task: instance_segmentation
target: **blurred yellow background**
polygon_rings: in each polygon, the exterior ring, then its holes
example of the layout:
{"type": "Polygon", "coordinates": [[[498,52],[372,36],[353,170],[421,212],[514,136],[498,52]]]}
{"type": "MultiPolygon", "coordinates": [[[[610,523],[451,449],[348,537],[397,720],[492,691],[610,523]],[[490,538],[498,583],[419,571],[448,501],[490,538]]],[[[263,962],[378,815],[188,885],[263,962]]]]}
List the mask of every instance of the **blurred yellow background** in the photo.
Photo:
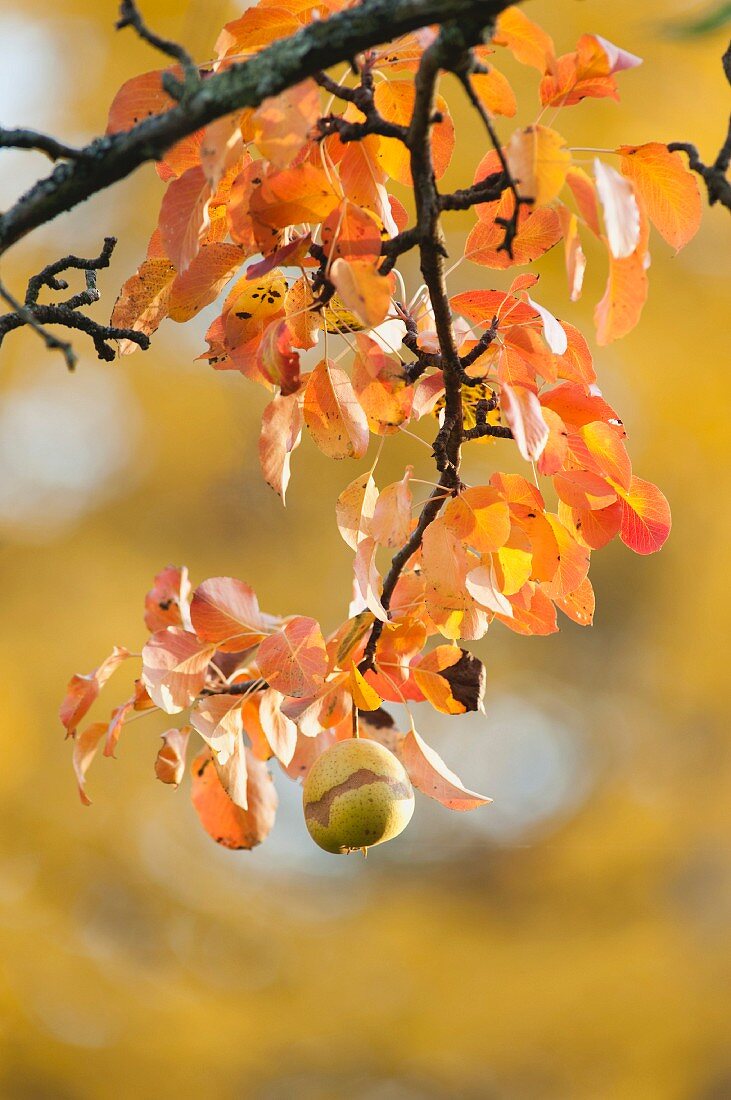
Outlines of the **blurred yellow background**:
{"type": "MultiPolygon", "coordinates": [[[[357,467],[329,462],[307,442],[296,455],[287,513],[259,476],[255,445],[264,393],[245,380],[194,362],[210,312],[184,328],[166,322],[149,352],[109,365],[97,362],[80,338],[81,363],[73,376],[28,333],[13,334],[2,349],[0,420],[0,666],[3,671],[0,789],[0,1096],[12,1098],[227,1097],[398,1100],[433,1098],[721,1100],[731,1096],[731,740],[728,690],[729,409],[727,384],[731,219],[719,208],[706,213],[701,234],[678,258],[655,237],[649,302],[636,333],[596,355],[600,383],[627,423],[635,471],[663,487],[674,510],[674,530],[661,555],[644,559],[615,544],[593,557],[597,625],[587,632],[563,619],[561,634],[547,639],[518,638],[496,624],[477,649],[488,667],[487,717],[423,720],[423,731],[467,783],[493,796],[495,804],[461,817],[420,797],[412,828],[366,862],[321,854],[306,838],[296,785],[278,775],[281,812],[270,841],[252,854],[222,851],[201,831],[187,795],[155,782],[151,768],[163,724],[146,720],[124,732],[117,762],[99,758],[88,775],[93,807],[81,808],[56,710],[71,672],[91,670],[116,642],[137,650],[143,641],[142,599],[156,571],[169,562],[189,564],[194,581],[227,573],[252,583],[267,611],[316,615],[329,630],[346,614],[351,557],[334,528],[334,499],[357,467]]],[[[646,58],[642,68],[619,76],[623,103],[590,101],[561,113],[557,125],[576,146],[693,139],[710,159],[722,140],[729,99],[719,63],[724,31],[681,41],[667,27],[702,10],[693,0],[535,1],[525,9],[568,51],[582,31],[595,31],[646,58]]],[[[114,34],[114,0],[0,0],[0,108],[4,125],[33,125],[75,142],[103,130],[109,101],[121,81],[159,62],[130,32],[114,34]]],[[[150,167],[12,251],[2,276],[18,294],[28,274],[67,251],[93,256],[107,233],[121,238],[112,271],[102,275],[100,317],[108,317],[117,289],[142,257],[163,189],[150,167]]],[[[144,0],[144,10],[154,28],[185,41],[201,61],[209,56],[218,26],[237,11],[223,0],[144,0]]],[[[587,331],[605,272],[592,251],[583,302],[568,303],[560,255],[546,257],[540,301],[587,331]]],[[[448,85],[463,151],[447,181],[469,182],[484,138],[448,85]]],[[[47,168],[42,157],[2,153],[0,208],[47,168]]],[[[504,136],[537,114],[536,75],[504,61],[521,103],[518,119],[499,123],[504,136]]],[[[428,453],[406,439],[388,444],[380,472],[383,483],[409,459],[429,478],[428,453]]],[[[507,286],[511,275],[463,264],[450,287],[507,286]]],[[[504,461],[500,443],[467,458],[467,478],[504,461]]],[[[471,219],[459,215],[447,224],[455,257],[471,219]]],[[[108,687],[99,715],[124,696],[124,671],[108,687]]]]}

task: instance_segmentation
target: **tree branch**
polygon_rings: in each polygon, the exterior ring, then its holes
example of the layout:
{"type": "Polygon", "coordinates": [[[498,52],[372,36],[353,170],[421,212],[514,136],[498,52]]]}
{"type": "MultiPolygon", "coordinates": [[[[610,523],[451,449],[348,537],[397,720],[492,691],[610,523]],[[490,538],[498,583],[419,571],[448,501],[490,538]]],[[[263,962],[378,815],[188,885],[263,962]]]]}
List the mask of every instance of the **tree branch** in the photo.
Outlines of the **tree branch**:
{"type": "MultiPolygon", "coordinates": [[[[697,147],[691,143],[675,142],[668,145],[668,150],[683,152],[687,155],[690,169],[697,173],[704,181],[707,191],[709,206],[719,203],[731,212],[731,182],[728,178],[727,174],[731,158],[731,117],[730,117],[726,138],[713,164],[707,165],[701,160],[697,147]]],[[[731,42],[721,60],[727,80],[731,85],[731,42]]]]}
{"type": "Polygon", "coordinates": [[[131,329],[103,325],[78,312],[80,307],[92,304],[100,299],[96,283],[96,272],[108,267],[117,239],[105,238],[103,249],[97,258],[89,259],[69,255],[47,266],[28,280],[24,303],[20,301],[0,282],[0,296],[10,305],[13,312],[0,316],[0,346],[6,334],[24,326],[32,328],[41,338],[50,350],[59,350],[63,355],[69,370],[73,370],[78,361],[72,345],[49,332],[47,326],[60,326],[85,333],[91,337],[99,358],[106,361],[113,361],[117,353],[110,342],[124,339],[135,341],[143,350],[149,346],[149,336],[131,329]],[[55,291],[68,290],[68,283],[57,275],[68,270],[82,270],[85,277],[85,289],[62,302],[51,304],[38,304],[38,298],[43,286],[55,291]]]}
{"type": "MultiPolygon", "coordinates": [[[[484,24],[509,5],[509,0],[365,0],[362,4],[311,24],[294,34],[271,45],[244,63],[235,64],[202,80],[191,90],[186,88],[183,100],[165,114],[146,119],[128,131],[95,139],[81,151],[76,159],[59,164],[51,175],[38,182],[0,217],[0,255],[24,236],[108,187],[132,174],[141,164],[161,158],[172,145],[203,126],[231,112],[259,105],[262,101],[338,63],[349,60],[369,48],[419,28],[452,19],[467,24],[478,22],[484,24]]],[[[139,30],[132,4],[123,9],[123,20],[139,30]]],[[[146,38],[158,45],[165,41],[147,33],[146,38]]]]}

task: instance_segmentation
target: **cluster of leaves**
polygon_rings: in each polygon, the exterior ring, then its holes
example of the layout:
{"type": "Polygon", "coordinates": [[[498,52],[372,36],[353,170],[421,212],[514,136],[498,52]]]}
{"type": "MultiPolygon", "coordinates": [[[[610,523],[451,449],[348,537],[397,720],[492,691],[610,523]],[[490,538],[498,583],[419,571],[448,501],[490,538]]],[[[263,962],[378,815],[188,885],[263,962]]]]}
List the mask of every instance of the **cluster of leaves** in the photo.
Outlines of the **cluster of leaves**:
{"type": "MultiPolygon", "coordinates": [[[[482,637],[494,619],[519,634],[546,635],[557,631],[557,610],[583,626],[591,624],[595,600],[588,574],[591,554],[616,536],[640,555],[659,550],[670,531],[670,512],[661,490],[633,473],[620,416],[601,396],[587,339],[532,298],[538,276],[518,273],[507,290],[477,288],[448,298],[455,357],[449,357],[429,284],[409,295],[397,262],[409,249],[426,247],[423,210],[410,225],[420,69],[439,32],[428,28],[361,56],[343,73],[321,74],[261,104],[219,120],[171,148],[157,170],[167,186],[146,258],[117,299],[112,323],[150,336],[165,318],[186,322],[233,284],[207,334],[206,358],[216,370],[236,370],[271,394],[262,419],[259,451],[264,479],[284,499],[303,430],[330,459],[363,459],[374,435],[383,439],[430,415],[441,424],[433,446],[440,481],[415,515],[411,471],[378,492],[372,467],[352,480],[337,499],[337,526],[354,555],[354,593],[348,617],[328,639],[313,618],[265,616],[249,586],[230,578],[213,578],[191,593],[186,571],[170,567],[157,577],[146,606],[147,642],[136,692],[105,722],[75,732],[107,677],[129,652],[117,649],[93,674],[72,679],[62,710],[80,783],[99,744],[110,755],[126,719],[152,707],[174,715],[190,707],[189,725],[167,732],[155,766],[162,782],[180,783],[191,727],[206,744],[192,764],[194,804],[211,836],[230,847],[253,847],[270,829],[277,801],[265,762],[273,757],[296,779],[331,742],[357,733],[379,739],[399,754],[416,787],[454,809],[469,809],[488,800],[466,789],[414,729],[397,734],[382,704],[428,702],[444,715],[481,708],[485,669],[457,643],[482,637]],[[495,471],[474,487],[459,475],[460,445],[511,439],[532,478],[495,471]],[[461,423],[446,423],[456,391],[461,423]],[[380,562],[388,549],[396,552],[385,577],[380,562]]],[[[530,263],[563,241],[571,300],[581,295],[585,265],[581,234],[590,233],[606,247],[609,281],[595,312],[597,344],[604,345],[635,326],[646,298],[650,224],[677,250],[697,229],[702,207],[694,177],[665,145],[622,146],[586,172],[558,131],[538,123],[516,130],[504,147],[494,139],[469,188],[436,196],[439,212],[473,208],[477,216],[463,257],[486,268],[505,269],[530,263]]],[[[583,35],[572,53],[557,57],[551,38],[514,7],[499,16],[492,43],[472,49],[464,87],[493,140],[492,116],[516,114],[513,90],[493,61],[499,47],[539,70],[541,108],[566,108],[588,98],[617,97],[616,75],[640,60],[595,35],[583,35]]],[[[221,31],[211,72],[227,67],[343,4],[286,0],[275,6],[263,0],[221,31]]],[[[110,133],[174,106],[165,88],[170,70],[137,76],[122,87],[110,109],[110,133]]],[[[425,126],[432,183],[442,177],[452,157],[456,135],[447,103],[438,95],[425,126]]]]}

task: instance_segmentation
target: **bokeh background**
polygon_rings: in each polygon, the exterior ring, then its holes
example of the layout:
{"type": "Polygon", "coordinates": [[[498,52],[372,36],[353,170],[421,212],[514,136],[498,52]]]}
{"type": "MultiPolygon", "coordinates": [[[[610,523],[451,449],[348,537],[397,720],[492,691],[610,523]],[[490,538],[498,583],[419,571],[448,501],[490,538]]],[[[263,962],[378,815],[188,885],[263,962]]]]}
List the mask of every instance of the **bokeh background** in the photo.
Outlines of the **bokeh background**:
{"type": "MultiPolygon", "coordinates": [[[[695,241],[676,258],[655,238],[649,303],[638,331],[597,355],[602,388],[627,421],[636,471],[664,487],[674,509],[674,533],[661,555],[643,560],[616,544],[595,555],[596,626],[587,632],[564,619],[559,636],[521,639],[497,625],[478,649],[489,671],[486,717],[422,720],[422,730],[469,785],[492,795],[495,804],[462,817],[420,798],[412,828],[366,862],[324,855],[306,840],[296,786],[280,775],[281,816],[268,843],[251,854],[221,851],[200,829],[186,791],[161,787],[151,772],[161,726],[148,718],[125,731],[116,762],[99,758],[88,776],[93,807],[81,808],[56,711],[70,673],[92,669],[114,644],[142,644],[141,603],[154,573],[168,562],[187,563],[195,580],[228,573],[253,583],[265,609],[316,615],[330,629],[345,615],[351,559],[334,526],[333,500],[357,469],[325,460],[307,442],[297,454],[287,513],[259,478],[255,445],[263,393],[245,380],[195,363],[208,315],[184,327],[166,323],[149,352],[106,366],[77,341],[83,360],[73,376],[28,333],[7,338],[0,373],[0,665],[3,683],[0,712],[0,1096],[12,1098],[201,1097],[308,1098],[615,1098],[723,1100],[731,1095],[731,739],[728,690],[729,292],[731,219],[713,209],[695,241]]],[[[690,0],[536,1],[527,8],[565,51],[583,30],[597,32],[645,57],[644,67],[621,76],[622,105],[591,100],[562,114],[557,123],[574,145],[612,147],[622,142],[694,140],[709,158],[723,135],[729,95],[719,65],[725,30],[684,33],[707,9],[690,0]]],[[[0,122],[33,126],[79,141],[103,129],[109,101],[121,81],[159,62],[130,32],[114,34],[114,0],[0,0],[0,122]]],[[[18,293],[29,273],[66,251],[93,255],[108,232],[121,238],[113,269],[101,277],[101,318],[140,259],[155,221],[162,187],[151,168],[39,233],[5,260],[3,276],[18,293]]],[[[149,22],[207,58],[218,27],[237,11],[224,0],[144,0],[149,22]]],[[[560,255],[546,257],[541,301],[587,331],[604,270],[592,249],[584,301],[568,304],[560,255]]],[[[448,180],[457,186],[471,177],[484,137],[449,86],[462,147],[448,180]]],[[[47,164],[35,154],[1,155],[0,206],[6,206],[47,164]]],[[[536,117],[536,74],[503,62],[523,104],[517,120],[500,123],[503,135],[536,117]]],[[[383,483],[410,459],[429,478],[427,452],[406,439],[388,443],[380,470],[383,483]]],[[[509,275],[462,264],[450,286],[508,286],[509,275]]],[[[506,460],[499,444],[467,459],[468,481],[506,460]]],[[[455,257],[470,221],[460,214],[447,224],[455,257]]],[[[125,694],[125,670],[110,684],[100,714],[125,694]]]]}

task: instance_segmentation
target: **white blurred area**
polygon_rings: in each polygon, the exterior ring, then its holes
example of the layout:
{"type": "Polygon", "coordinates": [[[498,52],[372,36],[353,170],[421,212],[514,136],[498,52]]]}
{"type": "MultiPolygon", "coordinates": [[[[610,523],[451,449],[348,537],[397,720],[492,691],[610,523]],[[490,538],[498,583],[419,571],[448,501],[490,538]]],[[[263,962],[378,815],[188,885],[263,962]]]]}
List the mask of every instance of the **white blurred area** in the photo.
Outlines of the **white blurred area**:
{"type": "Polygon", "coordinates": [[[140,427],[140,411],[132,390],[124,375],[112,371],[83,371],[69,377],[61,363],[49,356],[48,361],[29,371],[4,393],[0,409],[0,531],[12,532],[13,540],[47,541],[72,528],[89,511],[132,489],[141,469],[134,459],[140,427]]]}

